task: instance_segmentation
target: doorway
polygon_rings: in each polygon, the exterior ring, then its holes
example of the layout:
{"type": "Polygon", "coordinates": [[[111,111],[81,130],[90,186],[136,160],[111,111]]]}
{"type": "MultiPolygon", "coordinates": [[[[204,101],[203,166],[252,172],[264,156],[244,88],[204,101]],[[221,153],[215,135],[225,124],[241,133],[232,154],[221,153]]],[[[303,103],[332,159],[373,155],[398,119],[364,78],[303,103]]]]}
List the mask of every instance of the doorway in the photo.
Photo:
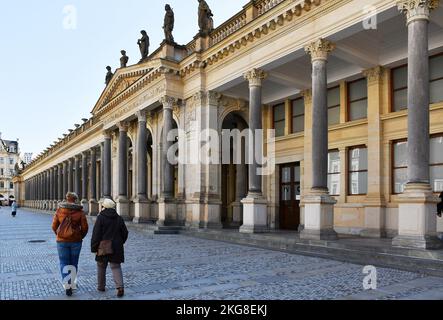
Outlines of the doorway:
{"type": "Polygon", "coordinates": [[[285,230],[297,230],[300,223],[300,191],[301,187],[300,180],[300,162],[295,163],[280,165],[280,229],[285,230]]]}

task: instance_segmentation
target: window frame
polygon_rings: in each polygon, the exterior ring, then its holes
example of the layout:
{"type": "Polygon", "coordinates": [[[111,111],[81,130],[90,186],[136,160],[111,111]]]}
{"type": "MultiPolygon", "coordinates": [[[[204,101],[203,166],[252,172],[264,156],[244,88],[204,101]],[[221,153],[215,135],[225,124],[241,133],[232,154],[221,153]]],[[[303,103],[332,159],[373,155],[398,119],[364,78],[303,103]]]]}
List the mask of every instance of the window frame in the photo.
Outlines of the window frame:
{"type": "Polygon", "coordinates": [[[407,87],[397,88],[399,89],[394,89],[394,71],[398,69],[406,67],[407,69],[408,67],[408,63],[406,63],[391,69],[390,74],[390,92],[391,96],[390,101],[390,112],[398,112],[409,109],[407,105],[406,108],[399,110],[394,110],[394,101],[395,97],[394,93],[398,91],[400,91],[406,89],[406,95],[408,91],[408,85],[405,86],[407,87]]]}
{"type": "MultiPolygon", "coordinates": [[[[431,59],[436,58],[440,56],[443,56],[443,52],[436,54],[429,57],[429,65],[431,60],[431,59]]],[[[430,87],[432,82],[434,82],[438,81],[443,80],[443,75],[442,77],[434,79],[433,80],[429,79],[429,87],[430,87]]],[[[438,101],[440,102],[431,103],[430,101],[430,105],[438,103],[442,103],[443,101],[438,101]]]]}
{"type": "MultiPolygon", "coordinates": [[[[327,89],[329,94],[330,89],[331,90],[333,90],[338,88],[339,92],[339,101],[338,105],[330,106],[329,105],[329,101],[328,104],[328,115],[330,109],[339,108],[339,122],[336,124],[329,124],[328,122],[328,126],[331,126],[340,124],[340,120],[341,102],[341,88],[340,84],[337,85],[327,89]]],[[[329,118],[328,116],[328,120],[329,122],[329,118]]]]}
{"type": "Polygon", "coordinates": [[[291,134],[304,133],[305,129],[305,124],[302,131],[297,131],[296,133],[293,129],[294,118],[298,118],[303,117],[305,120],[306,108],[304,98],[304,96],[300,96],[300,97],[293,99],[290,100],[290,121],[289,126],[290,124],[290,130],[289,130],[291,134]],[[301,115],[294,116],[293,111],[293,103],[298,100],[302,100],[303,102],[303,114],[301,115]]]}
{"type": "MultiPolygon", "coordinates": [[[[431,167],[443,167],[443,162],[439,162],[441,163],[435,163],[433,164],[429,163],[429,170],[431,173],[431,167]]],[[[430,140],[434,138],[442,137],[443,139],[443,131],[442,133],[438,133],[432,134],[430,136],[430,140]]],[[[440,194],[440,191],[433,191],[433,192],[437,194],[440,194]]],[[[433,189],[433,186],[431,185],[432,191],[433,189]]],[[[430,182],[430,184],[431,184],[431,180],[430,182]]],[[[431,179],[431,175],[430,178],[431,179]]]]}
{"type": "MultiPolygon", "coordinates": [[[[276,130],[275,129],[275,125],[277,121],[277,123],[284,122],[284,129],[286,126],[286,116],[285,118],[284,116],[282,120],[275,121],[275,108],[283,106],[284,108],[285,114],[286,112],[286,106],[285,102],[280,103],[276,104],[271,107],[272,111],[271,113],[272,115],[272,129],[276,130]]],[[[282,135],[277,136],[276,134],[275,137],[281,137],[285,136],[285,130],[284,130],[282,135]]]]}
{"type": "Polygon", "coordinates": [[[398,195],[403,193],[396,193],[395,190],[395,170],[398,169],[406,169],[409,167],[407,166],[399,167],[395,167],[395,144],[404,142],[408,142],[408,140],[407,138],[403,138],[401,139],[393,140],[391,144],[391,167],[391,194],[394,195],[398,195]]]}
{"type": "MultiPolygon", "coordinates": [[[[368,114],[368,110],[367,109],[367,114],[365,118],[363,118],[351,120],[351,103],[353,103],[365,100],[368,101],[368,87],[366,87],[366,97],[351,101],[350,96],[350,91],[351,93],[350,87],[352,84],[357,82],[366,80],[366,84],[368,84],[367,78],[363,77],[360,78],[352,81],[350,81],[346,82],[346,98],[347,110],[346,118],[347,122],[356,121],[360,120],[367,119],[368,114]]],[[[368,103],[367,106],[368,108],[368,103]]]]}
{"type": "MultiPolygon", "coordinates": [[[[349,155],[352,150],[357,149],[364,149],[368,150],[368,149],[367,145],[355,145],[357,146],[348,147],[347,150],[347,156],[346,167],[347,171],[346,188],[346,192],[347,196],[363,196],[367,195],[367,193],[351,194],[351,189],[350,178],[352,173],[363,172],[367,172],[368,174],[368,169],[364,170],[351,171],[351,169],[350,162],[351,158],[349,155]]],[[[369,155],[368,151],[367,154],[369,155]]],[[[368,161],[369,163],[369,158],[368,161]]],[[[368,192],[368,187],[367,190],[368,192]]]]}
{"type": "MultiPolygon", "coordinates": [[[[331,173],[329,171],[329,165],[328,167],[327,174],[328,178],[332,175],[338,175],[340,179],[340,187],[341,189],[341,182],[342,184],[341,177],[341,162],[342,160],[340,156],[340,151],[337,147],[336,149],[332,149],[328,150],[328,159],[329,157],[329,153],[336,152],[338,152],[339,157],[340,161],[340,163],[339,172],[331,173]]],[[[333,194],[332,195],[331,190],[329,190],[330,195],[335,197],[339,197],[340,195],[340,190],[338,194],[333,194]]],[[[329,182],[329,179],[328,180],[329,182]]]]}

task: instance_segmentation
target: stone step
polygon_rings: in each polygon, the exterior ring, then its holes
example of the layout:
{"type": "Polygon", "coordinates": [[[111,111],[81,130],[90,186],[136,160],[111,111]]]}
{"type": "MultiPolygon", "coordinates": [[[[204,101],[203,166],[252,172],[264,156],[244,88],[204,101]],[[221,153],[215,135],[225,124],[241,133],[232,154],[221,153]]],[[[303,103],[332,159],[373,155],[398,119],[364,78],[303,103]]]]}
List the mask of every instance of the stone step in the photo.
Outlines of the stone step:
{"type": "Polygon", "coordinates": [[[305,241],[295,238],[290,238],[274,235],[252,234],[245,234],[230,232],[219,232],[211,230],[185,230],[182,234],[195,237],[263,248],[298,254],[327,258],[336,260],[364,265],[372,265],[380,267],[386,267],[443,277],[443,264],[442,251],[413,250],[405,248],[394,248],[390,246],[373,246],[353,244],[349,244],[344,241],[305,241]]]}

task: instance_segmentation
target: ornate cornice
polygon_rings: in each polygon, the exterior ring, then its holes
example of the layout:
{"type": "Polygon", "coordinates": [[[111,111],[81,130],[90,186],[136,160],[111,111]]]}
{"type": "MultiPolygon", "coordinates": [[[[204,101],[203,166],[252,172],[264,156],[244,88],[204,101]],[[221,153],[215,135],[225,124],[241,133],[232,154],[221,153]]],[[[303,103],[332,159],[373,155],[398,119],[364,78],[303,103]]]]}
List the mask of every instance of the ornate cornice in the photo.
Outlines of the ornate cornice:
{"type": "Polygon", "coordinates": [[[400,12],[406,15],[407,20],[407,24],[408,24],[414,21],[421,20],[428,20],[429,22],[430,16],[430,11],[438,7],[439,5],[439,0],[402,0],[397,2],[397,6],[400,12]]]}
{"type": "Polygon", "coordinates": [[[267,78],[267,73],[264,71],[263,70],[254,68],[255,69],[253,69],[249,71],[244,74],[244,78],[249,82],[249,86],[253,87],[256,86],[260,86],[262,85],[262,81],[267,78]]]}
{"type": "Polygon", "coordinates": [[[309,54],[311,57],[312,62],[319,60],[326,61],[328,57],[328,54],[334,50],[336,46],[331,41],[324,39],[318,39],[318,40],[311,43],[306,46],[305,47],[305,52],[309,54]]]}

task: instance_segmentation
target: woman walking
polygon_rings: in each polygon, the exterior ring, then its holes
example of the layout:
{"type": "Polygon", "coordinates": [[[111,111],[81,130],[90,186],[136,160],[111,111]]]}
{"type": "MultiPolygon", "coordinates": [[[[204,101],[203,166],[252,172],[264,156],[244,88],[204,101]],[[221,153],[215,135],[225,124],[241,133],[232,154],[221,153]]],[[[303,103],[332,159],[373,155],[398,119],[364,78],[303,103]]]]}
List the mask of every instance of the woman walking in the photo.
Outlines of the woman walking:
{"type": "Polygon", "coordinates": [[[116,203],[109,199],[105,199],[103,203],[104,210],[98,215],[97,220],[94,226],[91,242],[91,249],[92,253],[96,253],[97,268],[98,274],[98,291],[104,292],[106,285],[106,271],[108,264],[110,264],[117,292],[117,297],[124,297],[124,291],[123,274],[122,272],[121,263],[124,263],[124,245],[128,238],[128,231],[123,219],[120,217],[115,209],[116,203]]]}
{"type": "Polygon", "coordinates": [[[439,196],[440,200],[440,203],[437,204],[437,215],[440,217],[442,217],[443,207],[443,192],[441,192],[439,196]]]}
{"type": "Polygon", "coordinates": [[[66,296],[72,296],[72,290],[76,289],[79,258],[83,240],[88,232],[88,225],[87,220],[81,205],[77,204],[78,198],[77,194],[68,192],[66,196],[66,201],[61,203],[53,219],[52,228],[57,237],[57,246],[60,263],[60,268],[62,277],[63,285],[66,291],[66,296]]]}
{"type": "Polygon", "coordinates": [[[12,206],[11,204],[12,217],[14,217],[15,219],[16,215],[18,206],[16,202],[17,201],[13,201],[12,206]]]}

